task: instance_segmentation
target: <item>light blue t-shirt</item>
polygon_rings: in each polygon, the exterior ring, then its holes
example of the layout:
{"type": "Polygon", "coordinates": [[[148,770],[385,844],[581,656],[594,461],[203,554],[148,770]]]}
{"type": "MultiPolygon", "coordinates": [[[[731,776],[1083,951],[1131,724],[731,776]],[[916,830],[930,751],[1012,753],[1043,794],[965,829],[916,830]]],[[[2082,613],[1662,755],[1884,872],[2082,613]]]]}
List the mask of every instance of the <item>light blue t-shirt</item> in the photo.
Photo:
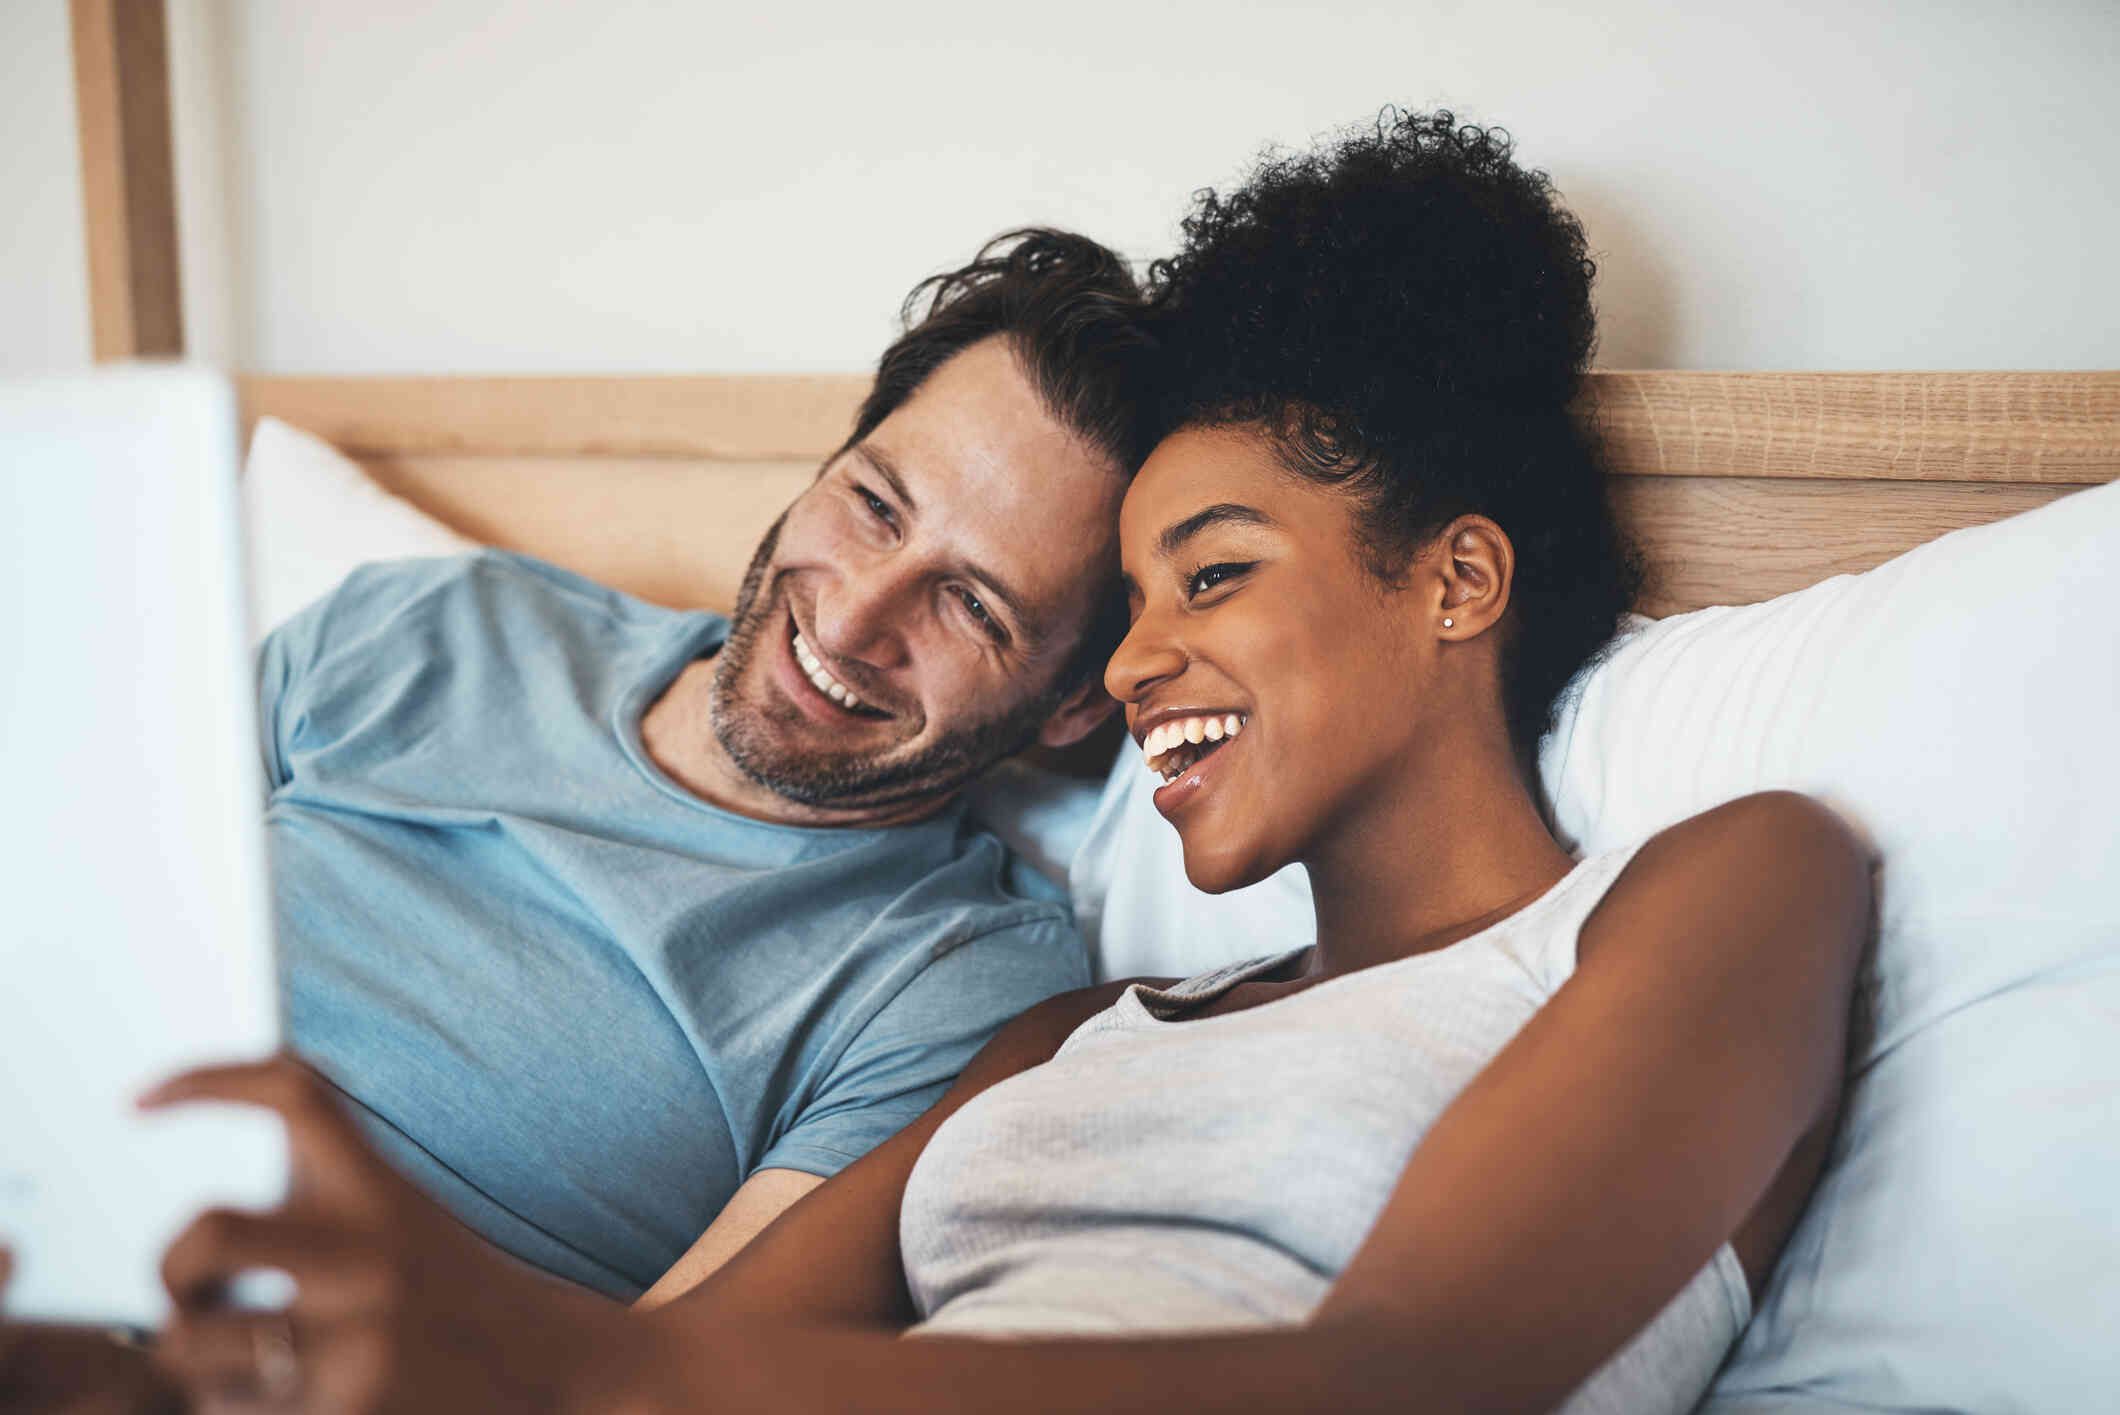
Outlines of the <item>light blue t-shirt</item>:
{"type": "Polygon", "coordinates": [[[619,1298],[635,1296],[684,1252],[749,1174],[773,1166],[829,1176],[927,1108],[998,1025],[1045,996],[1089,982],[1085,955],[1063,906],[1008,892],[1003,848],[954,808],[917,825],[867,830],[802,829],[748,820],[703,803],[662,774],[640,745],[640,717],[683,667],[720,646],[725,619],[653,607],[527,557],[488,551],[462,558],[368,566],[273,635],[262,650],[259,691],[281,970],[290,1044],[337,1084],[391,1160],[484,1236],[530,1262],[619,1298]]]}

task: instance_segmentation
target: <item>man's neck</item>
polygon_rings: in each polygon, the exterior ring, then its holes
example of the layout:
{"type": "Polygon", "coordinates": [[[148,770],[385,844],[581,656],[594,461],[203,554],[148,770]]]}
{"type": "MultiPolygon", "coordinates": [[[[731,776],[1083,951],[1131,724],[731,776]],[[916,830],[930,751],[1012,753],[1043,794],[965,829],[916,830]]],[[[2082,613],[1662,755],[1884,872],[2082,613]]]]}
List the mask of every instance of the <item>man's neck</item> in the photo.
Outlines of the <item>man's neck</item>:
{"type": "Polygon", "coordinates": [[[649,759],[679,786],[709,804],[731,813],[775,824],[814,828],[875,828],[905,824],[931,817],[954,799],[954,791],[915,801],[846,809],[810,805],[790,799],[751,779],[729,755],[715,730],[712,712],[714,661],[710,656],[690,663],[646,710],[640,724],[641,743],[649,759]]]}

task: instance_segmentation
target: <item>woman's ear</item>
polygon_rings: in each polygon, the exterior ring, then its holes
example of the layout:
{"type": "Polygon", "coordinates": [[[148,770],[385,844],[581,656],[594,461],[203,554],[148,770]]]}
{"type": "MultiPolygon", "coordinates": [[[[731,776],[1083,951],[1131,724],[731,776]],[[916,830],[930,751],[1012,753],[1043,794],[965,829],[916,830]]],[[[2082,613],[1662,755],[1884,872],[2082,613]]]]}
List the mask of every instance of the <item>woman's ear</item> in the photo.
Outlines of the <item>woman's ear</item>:
{"type": "Polygon", "coordinates": [[[1441,584],[1434,616],[1434,629],[1442,638],[1463,642],[1479,635],[1501,618],[1508,606],[1513,576],[1514,548],[1505,531],[1485,516],[1471,515],[1456,518],[1439,538],[1434,570],[1441,584]]]}
{"type": "Polygon", "coordinates": [[[1108,694],[1100,677],[1093,675],[1066,697],[1041,726],[1038,738],[1039,746],[1057,749],[1073,745],[1099,726],[1118,706],[1117,701],[1108,694]]]}

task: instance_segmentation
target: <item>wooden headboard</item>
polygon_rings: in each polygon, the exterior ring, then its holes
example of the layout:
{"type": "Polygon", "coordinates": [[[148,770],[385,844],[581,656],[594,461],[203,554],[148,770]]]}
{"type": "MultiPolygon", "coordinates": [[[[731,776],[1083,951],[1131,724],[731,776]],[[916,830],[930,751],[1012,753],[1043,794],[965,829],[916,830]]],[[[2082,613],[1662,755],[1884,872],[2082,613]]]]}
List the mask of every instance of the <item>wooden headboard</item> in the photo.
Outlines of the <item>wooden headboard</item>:
{"type": "MultiPolygon", "coordinates": [[[[1997,519],[2120,474],[2120,372],[1760,373],[1606,372],[1593,375],[1585,411],[1602,425],[1614,457],[1622,512],[1647,554],[1654,582],[1642,609],[1656,613],[1766,598],[1844,571],[1861,570],[1951,529],[1997,519]]],[[[383,483],[479,539],[537,553],[668,604],[726,607],[758,535],[844,437],[867,381],[859,376],[609,378],[247,378],[242,385],[248,416],[275,415],[348,449],[383,483]]],[[[94,342],[98,359],[183,352],[164,20],[159,0],[70,0],[94,342]]]]}
{"type": "MultiPolygon", "coordinates": [[[[1714,603],[1750,603],[1878,563],[1944,532],[1997,519],[2120,475],[2120,373],[1760,373],[1602,372],[1592,375],[1586,411],[1602,429],[1615,466],[1620,511],[1648,557],[1653,582],[1642,610],[1657,616],[1714,603]]],[[[269,414],[324,437],[356,458],[383,484],[478,539],[546,556],[655,601],[725,608],[758,535],[845,438],[868,380],[857,376],[587,378],[246,378],[241,385],[247,421],[269,414]]]]}

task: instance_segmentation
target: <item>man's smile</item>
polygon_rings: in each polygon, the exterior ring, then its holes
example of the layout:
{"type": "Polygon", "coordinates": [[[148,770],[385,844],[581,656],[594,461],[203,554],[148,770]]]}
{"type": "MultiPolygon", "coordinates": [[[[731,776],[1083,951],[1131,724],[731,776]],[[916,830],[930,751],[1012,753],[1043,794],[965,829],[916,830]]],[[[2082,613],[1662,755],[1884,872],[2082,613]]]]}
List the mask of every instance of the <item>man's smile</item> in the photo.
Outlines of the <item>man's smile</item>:
{"type": "Polygon", "coordinates": [[[785,691],[810,717],[838,725],[887,720],[895,715],[865,700],[830,671],[798,625],[790,609],[785,640],[787,647],[785,691]]]}
{"type": "Polygon", "coordinates": [[[796,659],[814,685],[821,691],[850,710],[857,709],[862,705],[859,697],[832,676],[808,646],[801,632],[798,628],[793,634],[791,642],[796,659]]]}

